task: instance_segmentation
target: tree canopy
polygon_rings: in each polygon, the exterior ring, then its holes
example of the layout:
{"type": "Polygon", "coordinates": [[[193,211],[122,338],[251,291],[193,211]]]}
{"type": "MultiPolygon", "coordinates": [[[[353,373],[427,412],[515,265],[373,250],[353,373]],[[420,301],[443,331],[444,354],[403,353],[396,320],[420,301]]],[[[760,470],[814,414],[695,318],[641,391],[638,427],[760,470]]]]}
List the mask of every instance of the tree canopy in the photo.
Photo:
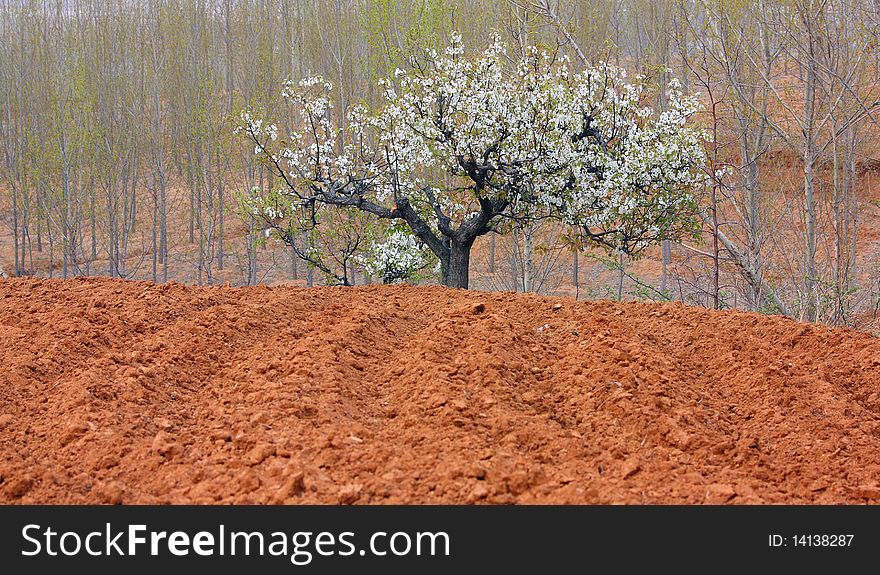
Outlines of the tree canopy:
{"type": "Polygon", "coordinates": [[[334,113],[331,84],[317,76],[286,84],[282,95],[294,112],[285,137],[276,123],[251,111],[242,112],[240,130],[253,140],[256,155],[279,176],[284,185],[264,197],[253,200],[251,208],[285,238],[294,237],[295,231],[320,225],[316,205],[358,209],[384,220],[403,220],[411,233],[438,257],[444,285],[468,288],[469,252],[476,238],[495,229],[504,220],[556,218],[570,225],[583,237],[631,255],[660,240],[693,232],[698,225],[696,193],[706,182],[704,142],[706,133],[689,125],[687,120],[701,109],[697,96],[684,96],[675,80],[667,85],[667,110],[660,112],[645,104],[645,81],[639,76],[630,84],[623,69],[606,63],[574,72],[568,58],[556,51],[530,46],[515,60],[497,36],[480,52],[468,56],[458,34],[442,53],[429,49],[382,83],[384,103],[372,112],[363,105],[353,106],[345,119],[334,113]]]}

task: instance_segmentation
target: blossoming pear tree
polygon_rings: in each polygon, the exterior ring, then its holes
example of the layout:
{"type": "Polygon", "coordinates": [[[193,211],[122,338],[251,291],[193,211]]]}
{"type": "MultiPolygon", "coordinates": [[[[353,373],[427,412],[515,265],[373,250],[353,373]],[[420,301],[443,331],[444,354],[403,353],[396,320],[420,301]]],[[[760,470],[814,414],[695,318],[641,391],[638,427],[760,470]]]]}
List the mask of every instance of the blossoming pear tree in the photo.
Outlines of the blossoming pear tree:
{"type": "Polygon", "coordinates": [[[668,110],[659,113],[647,105],[644,77],[627,84],[625,70],[606,64],[574,73],[566,57],[532,47],[513,64],[503,43],[495,37],[483,52],[467,57],[459,35],[454,35],[443,54],[430,50],[383,83],[383,104],[374,112],[356,105],[344,120],[334,115],[330,84],[316,77],[285,85],[283,95],[294,111],[295,124],[287,137],[279,137],[279,128],[246,110],[240,130],[254,142],[256,155],[283,181],[283,186],[250,206],[264,220],[277,222],[319,205],[359,209],[380,219],[402,222],[414,240],[399,238],[386,242],[385,260],[397,245],[412,251],[416,239],[439,259],[442,284],[467,289],[470,252],[476,238],[490,232],[502,221],[553,217],[573,227],[581,237],[634,256],[657,241],[695,232],[698,225],[696,193],[705,183],[704,131],[690,126],[688,120],[701,109],[696,98],[683,95],[676,81],[667,86],[668,110]]]}

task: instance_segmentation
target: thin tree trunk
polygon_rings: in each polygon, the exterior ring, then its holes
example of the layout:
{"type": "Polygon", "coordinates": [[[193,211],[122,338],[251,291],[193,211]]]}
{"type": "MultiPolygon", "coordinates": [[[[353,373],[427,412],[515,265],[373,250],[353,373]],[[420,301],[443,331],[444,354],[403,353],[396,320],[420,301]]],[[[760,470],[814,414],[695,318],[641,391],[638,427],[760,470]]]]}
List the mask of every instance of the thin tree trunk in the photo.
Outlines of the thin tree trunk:
{"type": "MultiPolygon", "coordinates": [[[[804,138],[803,159],[804,189],[805,246],[804,263],[805,288],[804,293],[805,300],[803,310],[806,321],[815,321],[817,317],[816,299],[817,295],[816,244],[815,226],[816,222],[815,195],[815,171],[816,153],[814,149],[814,131],[813,127],[815,110],[816,84],[815,55],[813,51],[815,39],[811,37],[807,40],[810,53],[805,64],[804,93],[804,138]]],[[[814,31],[808,30],[811,35],[814,31]]]]}
{"type": "Polygon", "coordinates": [[[37,252],[42,254],[43,248],[43,243],[42,239],[43,231],[42,233],[41,203],[39,193],[39,186],[36,191],[37,197],[36,233],[37,239],[37,252]]]}
{"type": "Polygon", "coordinates": [[[187,174],[189,186],[189,244],[195,244],[195,209],[195,187],[193,171],[194,171],[193,162],[192,146],[189,142],[187,145],[187,174]]]}
{"type": "MultiPolygon", "coordinates": [[[[804,165],[804,191],[805,206],[804,210],[805,224],[805,253],[804,260],[805,292],[804,319],[808,321],[815,321],[817,316],[816,300],[817,292],[816,245],[815,224],[816,220],[815,207],[815,177],[813,160],[808,156],[804,165]]],[[[807,153],[812,154],[812,150],[807,153]]]]}
{"type": "Polygon", "coordinates": [[[158,281],[158,240],[159,212],[158,189],[157,183],[154,178],[152,194],[153,203],[152,210],[151,250],[152,255],[151,262],[152,273],[151,276],[154,283],[158,281]]]}
{"type": "Polygon", "coordinates": [[[96,221],[97,217],[96,212],[96,206],[94,178],[91,178],[90,183],[90,221],[91,243],[91,261],[97,261],[97,234],[96,221]]]}
{"type": "Polygon", "coordinates": [[[71,215],[70,186],[69,169],[66,164],[67,159],[64,159],[65,165],[63,169],[62,183],[64,198],[64,220],[62,229],[63,253],[63,270],[62,275],[63,279],[67,279],[69,260],[71,259],[73,238],[71,236],[71,215]]]}
{"type": "Polygon", "coordinates": [[[518,260],[519,244],[517,231],[514,227],[511,236],[510,262],[511,282],[512,288],[514,292],[519,291],[519,281],[518,260]]]}
{"type": "Polygon", "coordinates": [[[713,238],[713,265],[712,288],[712,297],[713,309],[720,310],[720,296],[719,291],[720,269],[720,254],[718,236],[719,227],[718,210],[718,196],[720,183],[715,175],[718,164],[718,147],[717,143],[718,131],[718,121],[717,104],[711,91],[710,91],[712,122],[712,136],[714,144],[712,148],[711,167],[713,174],[712,182],[711,207],[713,238]]]}
{"type": "MultiPolygon", "coordinates": [[[[54,240],[52,230],[51,221],[49,213],[49,206],[44,204],[44,212],[46,219],[46,231],[48,244],[49,258],[49,277],[54,278],[54,240]]],[[[48,194],[43,194],[44,203],[48,194]]]]}
{"type": "MultiPolygon", "coordinates": [[[[759,151],[751,149],[748,126],[741,122],[740,150],[745,163],[743,173],[747,207],[747,236],[746,257],[759,278],[763,275],[762,240],[762,219],[760,205],[760,199],[759,168],[757,155],[759,151]]],[[[760,305],[761,294],[757,292],[754,284],[748,283],[748,298],[753,310],[757,310],[760,305]]]]}
{"type": "Polygon", "coordinates": [[[160,180],[160,249],[162,265],[162,281],[167,283],[168,277],[168,254],[167,231],[167,204],[164,172],[160,180]]]}
{"type": "Polygon", "coordinates": [[[493,274],[495,273],[495,245],[496,239],[494,231],[493,233],[490,233],[489,242],[489,258],[488,273],[493,274]]]}
{"type": "Polygon", "coordinates": [[[719,281],[720,277],[720,252],[718,234],[719,226],[717,200],[718,200],[718,183],[714,181],[712,187],[711,204],[713,235],[713,268],[712,285],[713,309],[717,310],[720,309],[719,281]]]}
{"type": "Polygon", "coordinates": [[[850,290],[854,287],[856,280],[857,268],[858,204],[856,149],[857,143],[855,127],[851,128],[848,150],[849,194],[848,206],[849,236],[850,248],[848,278],[847,289],[850,290]]]}
{"type": "Polygon", "coordinates": [[[665,294],[668,286],[668,268],[671,262],[671,244],[669,240],[662,240],[661,245],[661,271],[660,292],[665,294]]]}
{"type": "Polygon", "coordinates": [[[218,269],[222,271],[224,267],[224,189],[222,179],[218,178],[218,226],[219,228],[217,236],[217,246],[218,251],[217,255],[218,261],[218,269]]]}
{"type": "MultiPolygon", "coordinates": [[[[26,275],[27,273],[26,261],[27,249],[29,242],[28,226],[27,217],[27,211],[23,215],[23,220],[20,229],[21,237],[19,243],[21,252],[20,273],[22,275],[26,275]]],[[[16,267],[20,267],[17,264],[16,267]]]]}
{"type": "Polygon", "coordinates": [[[21,269],[19,268],[18,259],[19,242],[18,235],[18,196],[17,187],[14,183],[12,186],[12,224],[13,246],[15,269],[15,275],[17,276],[21,275],[21,269]]]}
{"type": "Polygon", "coordinates": [[[533,236],[534,230],[531,225],[527,225],[524,230],[524,257],[523,286],[524,292],[530,292],[534,291],[534,267],[533,244],[533,236]]]}
{"type": "MultiPolygon", "coordinates": [[[[205,238],[202,214],[202,193],[203,183],[200,176],[196,176],[195,205],[195,223],[198,234],[198,249],[197,260],[198,264],[197,277],[197,285],[203,285],[204,257],[205,246],[204,241],[205,238]]],[[[198,155],[199,169],[203,169],[203,159],[200,148],[198,155]]]]}
{"type": "MultiPolygon", "coordinates": [[[[832,194],[831,203],[833,219],[832,228],[834,244],[833,248],[832,281],[834,292],[834,311],[831,318],[831,324],[838,324],[845,321],[844,300],[844,288],[843,283],[846,273],[844,261],[846,250],[844,246],[846,242],[845,236],[846,230],[845,218],[843,214],[843,201],[845,193],[841,188],[843,184],[841,173],[840,151],[838,145],[837,138],[833,137],[831,143],[832,167],[832,194]]],[[[836,133],[836,122],[832,122],[832,132],[836,133]]]]}

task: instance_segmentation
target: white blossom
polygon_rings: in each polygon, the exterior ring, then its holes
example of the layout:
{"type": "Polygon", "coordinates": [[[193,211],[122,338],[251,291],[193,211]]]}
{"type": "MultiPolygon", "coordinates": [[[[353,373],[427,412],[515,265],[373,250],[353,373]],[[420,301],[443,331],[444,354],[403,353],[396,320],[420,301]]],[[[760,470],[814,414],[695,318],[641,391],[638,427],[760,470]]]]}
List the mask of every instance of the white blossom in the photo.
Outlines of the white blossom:
{"type": "MultiPolygon", "coordinates": [[[[284,146],[277,143],[278,128],[249,111],[241,113],[242,128],[257,144],[255,152],[278,162],[290,186],[278,196],[287,198],[286,211],[297,210],[306,196],[337,205],[361,206],[366,202],[392,211],[404,199],[417,208],[435,234],[440,234],[441,212],[454,226],[479,217],[487,201],[509,216],[555,216],[613,247],[636,251],[679,228],[684,228],[695,211],[694,191],[706,184],[704,143],[709,135],[688,123],[701,108],[697,96],[685,96],[677,79],[664,86],[669,106],[660,113],[645,104],[645,78],[638,76],[628,83],[625,70],[605,63],[574,73],[569,58],[530,46],[511,66],[505,44],[495,36],[483,52],[466,58],[460,34],[453,34],[449,46],[441,53],[427,49],[419,65],[395,70],[391,79],[380,82],[385,102],[374,112],[361,105],[351,106],[347,118],[340,118],[331,98],[332,84],[315,75],[284,84],[283,97],[294,107],[296,119],[284,146]]],[[[367,260],[377,274],[395,261],[403,271],[421,263],[418,254],[426,252],[413,235],[398,230],[374,246],[367,260]]]]}
{"type": "Polygon", "coordinates": [[[429,265],[432,260],[430,251],[411,234],[404,231],[396,230],[388,234],[387,238],[383,241],[373,243],[366,254],[360,257],[359,261],[369,275],[381,277],[385,283],[394,283],[408,280],[415,274],[429,265]]]}

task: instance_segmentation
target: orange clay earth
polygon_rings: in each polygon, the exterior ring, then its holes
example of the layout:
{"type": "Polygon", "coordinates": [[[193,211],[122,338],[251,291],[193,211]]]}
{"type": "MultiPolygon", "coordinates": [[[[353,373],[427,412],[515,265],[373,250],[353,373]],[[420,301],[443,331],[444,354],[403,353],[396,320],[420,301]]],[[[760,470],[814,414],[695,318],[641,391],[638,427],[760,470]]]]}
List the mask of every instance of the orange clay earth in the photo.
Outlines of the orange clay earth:
{"type": "Polygon", "coordinates": [[[285,288],[190,287],[101,279],[48,280],[0,279],[0,503],[880,503],[880,339],[862,333],[737,312],[717,312],[674,304],[590,302],[507,293],[487,293],[432,287],[285,288]]]}

